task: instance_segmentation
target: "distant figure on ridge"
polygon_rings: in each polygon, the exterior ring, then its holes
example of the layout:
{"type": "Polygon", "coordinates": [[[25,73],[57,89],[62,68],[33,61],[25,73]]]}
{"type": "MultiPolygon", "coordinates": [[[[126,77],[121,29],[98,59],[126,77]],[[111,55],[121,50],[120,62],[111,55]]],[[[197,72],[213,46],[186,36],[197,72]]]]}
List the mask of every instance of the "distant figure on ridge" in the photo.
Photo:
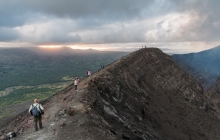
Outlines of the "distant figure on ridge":
{"type": "Polygon", "coordinates": [[[39,121],[39,128],[42,129],[42,116],[44,113],[43,109],[44,111],[44,109],[42,105],[38,103],[38,100],[36,99],[34,99],[34,104],[31,105],[29,109],[29,113],[34,117],[34,123],[35,131],[38,131],[38,124],[37,124],[39,121]]]}
{"type": "Polygon", "coordinates": [[[76,76],[74,81],[75,91],[77,91],[77,84],[78,86],[79,78],[77,77],[76,76]]]}
{"type": "Polygon", "coordinates": [[[91,74],[91,71],[89,70],[88,69],[87,76],[88,78],[91,74]]]}
{"type": "Polygon", "coordinates": [[[102,65],[99,67],[102,69],[104,69],[104,66],[102,65]]]}

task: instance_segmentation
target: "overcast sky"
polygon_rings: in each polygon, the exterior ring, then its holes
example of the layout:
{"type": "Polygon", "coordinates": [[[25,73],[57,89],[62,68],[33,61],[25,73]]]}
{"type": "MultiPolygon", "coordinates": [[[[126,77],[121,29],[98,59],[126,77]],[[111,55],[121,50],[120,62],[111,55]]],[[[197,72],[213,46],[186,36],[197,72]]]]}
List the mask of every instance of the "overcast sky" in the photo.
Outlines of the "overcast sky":
{"type": "Polygon", "coordinates": [[[219,11],[220,0],[0,0],[0,47],[22,47],[45,46],[68,46],[74,48],[86,48],[116,50],[131,51],[143,46],[150,47],[157,47],[167,52],[178,53],[196,52],[211,48],[220,45],[220,9],[219,11]]]}

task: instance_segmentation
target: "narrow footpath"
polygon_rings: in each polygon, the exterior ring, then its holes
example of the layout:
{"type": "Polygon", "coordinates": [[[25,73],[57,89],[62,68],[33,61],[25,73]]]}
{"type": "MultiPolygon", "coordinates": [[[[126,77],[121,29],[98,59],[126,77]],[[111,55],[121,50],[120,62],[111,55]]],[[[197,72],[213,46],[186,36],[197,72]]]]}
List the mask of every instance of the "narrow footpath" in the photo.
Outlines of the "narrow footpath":
{"type": "MultiPolygon", "coordinates": [[[[87,120],[85,112],[89,111],[89,107],[86,106],[84,95],[89,93],[86,88],[88,86],[88,82],[91,78],[86,78],[79,82],[78,87],[78,91],[75,91],[73,84],[68,87],[62,91],[59,92],[53,96],[43,103],[42,103],[45,109],[45,114],[42,116],[43,128],[38,131],[34,131],[33,117],[27,113],[23,113],[24,115],[19,117],[7,126],[6,125],[5,130],[10,129],[15,131],[17,130],[18,135],[12,140],[53,140],[57,139],[58,140],[69,139],[74,140],[83,139],[86,137],[79,135],[82,131],[86,131],[84,129],[80,130],[77,130],[77,127],[87,120]],[[62,131],[63,127],[65,127],[65,132],[62,131]],[[69,126],[70,128],[66,127],[69,126]]],[[[0,136],[0,140],[3,139],[3,136],[0,136]]]]}

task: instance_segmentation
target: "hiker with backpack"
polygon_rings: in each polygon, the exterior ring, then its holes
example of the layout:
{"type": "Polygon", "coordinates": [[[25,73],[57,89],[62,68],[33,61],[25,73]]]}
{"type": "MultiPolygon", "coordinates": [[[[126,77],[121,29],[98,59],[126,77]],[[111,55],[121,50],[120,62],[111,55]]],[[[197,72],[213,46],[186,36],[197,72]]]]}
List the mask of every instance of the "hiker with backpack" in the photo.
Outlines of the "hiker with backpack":
{"type": "Polygon", "coordinates": [[[38,131],[38,127],[37,123],[39,123],[39,128],[42,129],[42,116],[44,113],[43,109],[44,110],[43,106],[39,103],[38,104],[38,100],[36,99],[34,99],[34,104],[31,105],[29,109],[29,113],[34,117],[34,121],[35,131],[38,131]]]}

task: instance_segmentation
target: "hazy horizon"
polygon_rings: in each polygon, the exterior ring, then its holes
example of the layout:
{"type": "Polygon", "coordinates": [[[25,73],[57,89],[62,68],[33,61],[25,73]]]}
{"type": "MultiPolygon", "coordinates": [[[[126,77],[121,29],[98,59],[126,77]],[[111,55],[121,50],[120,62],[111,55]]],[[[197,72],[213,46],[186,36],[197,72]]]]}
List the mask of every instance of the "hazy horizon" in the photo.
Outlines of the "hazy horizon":
{"type": "Polygon", "coordinates": [[[220,33],[220,20],[218,7],[220,1],[216,0],[204,1],[206,0],[192,0],[188,1],[176,0],[131,0],[109,1],[93,0],[89,1],[71,0],[66,0],[62,1],[56,0],[41,1],[43,0],[33,1],[22,0],[14,1],[1,0],[0,11],[0,19],[0,47],[34,47],[38,46],[51,47],[67,46],[72,48],[89,49],[116,51],[133,51],[143,46],[159,48],[167,53],[184,53],[197,52],[215,47],[220,45],[219,37],[220,33]]]}

